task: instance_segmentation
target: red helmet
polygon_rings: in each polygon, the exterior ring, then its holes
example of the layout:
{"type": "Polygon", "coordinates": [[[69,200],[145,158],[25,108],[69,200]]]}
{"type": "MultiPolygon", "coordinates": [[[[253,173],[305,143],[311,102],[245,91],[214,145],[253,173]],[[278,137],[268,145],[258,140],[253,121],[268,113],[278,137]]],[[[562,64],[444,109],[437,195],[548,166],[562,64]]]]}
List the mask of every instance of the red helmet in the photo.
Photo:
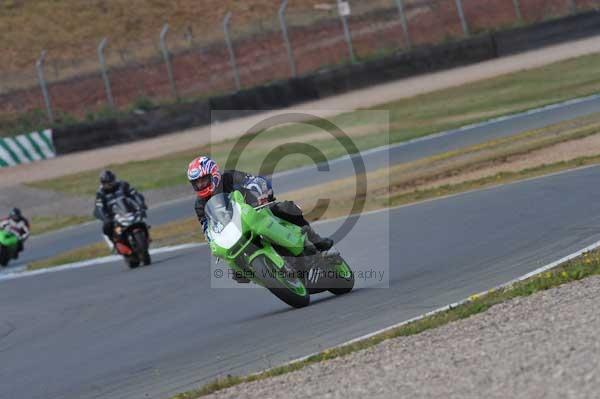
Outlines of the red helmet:
{"type": "Polygon", "coordinates": [[[189,165],[187,171],[187,177],[200,198],[207,199],[211,197],[215,192],[221,180],[221,176],[218,164],[207,156],[202,156],[193,160],[189,165]]]}

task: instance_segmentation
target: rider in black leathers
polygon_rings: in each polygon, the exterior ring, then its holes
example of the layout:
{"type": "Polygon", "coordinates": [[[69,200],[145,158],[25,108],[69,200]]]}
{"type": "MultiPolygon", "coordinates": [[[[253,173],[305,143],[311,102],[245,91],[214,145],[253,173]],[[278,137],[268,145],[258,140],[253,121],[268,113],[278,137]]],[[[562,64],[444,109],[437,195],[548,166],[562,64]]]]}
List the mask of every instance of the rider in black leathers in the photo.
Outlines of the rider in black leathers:
{"type": "Polygon", "coordinates": [[[110,242],[114,243],[113,235],[114,225],[114,216],[111,210],[111,203],[116,199],[124,196],[132,199],[135,204],[139,206],[139,210],[145,212],[147,209],[145,202],[144,196],[134,188],[130,186],[128,182],[118,180],[115,174],[109,170],[104,170],[100,176],[100,186],[96,194],[96,199],[95,203],[94,216],[103,222],[103,234],[107,237],[110,242]]]}

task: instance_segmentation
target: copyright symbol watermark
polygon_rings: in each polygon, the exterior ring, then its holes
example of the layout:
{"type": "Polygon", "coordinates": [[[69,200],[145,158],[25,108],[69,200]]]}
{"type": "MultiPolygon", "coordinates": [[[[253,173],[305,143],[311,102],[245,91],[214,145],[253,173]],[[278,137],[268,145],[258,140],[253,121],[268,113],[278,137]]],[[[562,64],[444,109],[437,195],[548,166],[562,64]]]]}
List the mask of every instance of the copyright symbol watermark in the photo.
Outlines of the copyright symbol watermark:
{"type": "MultiPolygon", "coordinates": [[[[216,123],[211,126],[211,156],[219,162],[223,171],[241,171],[256,176],[268,177],[272,180],[274,194],[278,201],[283,199],[295,202],[300,205],[305,218],[310,221],[335,219],[314,227],[321,235],[331,237],[344,256],[347,252],[373,250],[376,263],[381,263],[379,268],[368,265],[352,264],[354,271],[359,273],[362,266],[367,271],[375,270],[388,281],[389,272],[389,228],[390,218],[385,216],[362,222],[361,217],[372,198],[380,193],[383,198],[389,191],[388,155],[389,133],[389,111],[352,111],[339,110],[331,111],[319,110],[314,112],[305,111],[293,112],[270,112],[266,118],[256,115],[232,122],[232,126],[243,126],[242,131],[226,131],[228,123],[216,123]],[[222,138],[233,136],[238,137],[225,143],[222,138]],[[374,151],[373,147],[381,147],[380,151],[374,151]],[[297,195],[291,196],[284,195],[292,192],[297,195]],[[337,115],[331,118],[323,115],[337,115]]],[[[224,279],[224,271],[213,268],[214,286],[237,287],[232,279],[224,279]]],[[[212,111],[212,121],[224,121],[233,113],[244,115],[243,111],[212,111]]],[[[362,279],[369,285],[377,279],[362,279]]]]}

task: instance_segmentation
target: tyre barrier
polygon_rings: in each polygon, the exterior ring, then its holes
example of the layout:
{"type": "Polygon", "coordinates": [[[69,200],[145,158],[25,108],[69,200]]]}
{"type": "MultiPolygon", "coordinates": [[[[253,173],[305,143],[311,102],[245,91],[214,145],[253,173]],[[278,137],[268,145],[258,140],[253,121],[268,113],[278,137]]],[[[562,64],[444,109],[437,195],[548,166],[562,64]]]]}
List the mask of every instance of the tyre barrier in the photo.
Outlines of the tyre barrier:
{"type": "Polygon", "coordinates": [[[13,137],[0,138],[0,168],[10,167],[23,164],[54,158],[56,154],[53,142],[53,134],[52,130],[46,130],[42,132],[34,132],[13,137]]]}
{"type": "Polygon", "coordinates": [[[588,12],[548,21],[526,27],[522,27],[503,31],[499,31],[493,34],[496,47],[496,53],[498,57],[526,51],[549,45],[556,44],[592,36],[600,34],[600,15],[598,10],[588,12]]]}

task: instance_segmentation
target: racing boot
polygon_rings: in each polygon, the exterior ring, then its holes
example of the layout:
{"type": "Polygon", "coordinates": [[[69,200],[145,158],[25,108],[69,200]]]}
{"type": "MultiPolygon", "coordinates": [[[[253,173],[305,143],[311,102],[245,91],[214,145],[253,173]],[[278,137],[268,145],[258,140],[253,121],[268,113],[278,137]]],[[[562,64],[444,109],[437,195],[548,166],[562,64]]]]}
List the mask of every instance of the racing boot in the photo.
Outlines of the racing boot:
{"type": "Polygon", "coordinates": [[[237,270],[231,270],[233,271],[232,278],[238,283],[242,284],[246,284],[250,283],[251,280],[246,276],[246,272],[242,272],[237,270]]]}
{"type": "Polygon", "coordinates": [[[309,225],[305,225],[307,226],[302,227],[302,232],[306,234],[308,239],[314,246],[318,251],[322,252],[327,251],[332,248],[334,243],[332,239],[326,237],[322,237],[309,225]]]}

